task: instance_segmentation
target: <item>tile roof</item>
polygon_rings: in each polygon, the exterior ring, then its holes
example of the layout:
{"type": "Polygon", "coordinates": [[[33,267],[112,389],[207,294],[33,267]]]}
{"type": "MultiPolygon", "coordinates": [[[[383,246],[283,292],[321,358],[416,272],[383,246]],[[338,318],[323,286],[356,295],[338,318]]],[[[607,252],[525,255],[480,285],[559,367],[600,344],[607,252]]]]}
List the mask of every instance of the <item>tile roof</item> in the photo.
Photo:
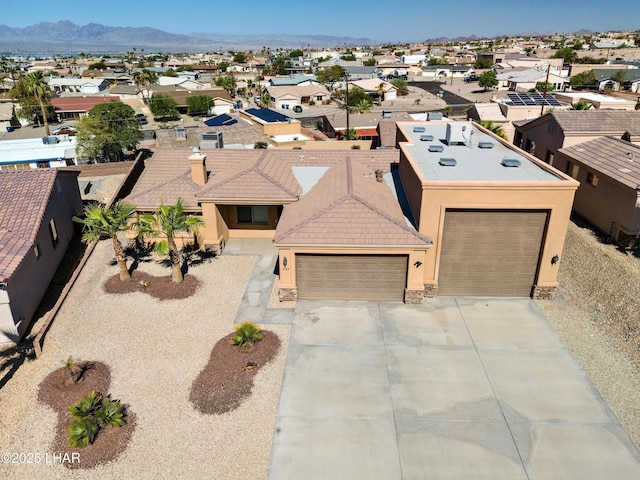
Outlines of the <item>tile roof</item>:
{"type": "Polygon", "coordinates": [[[51,98],[51,104],[56,111],[82,111],[82,112],[91,110],[96,104],[107,103],[110,101],[118,101],[121,99],[117,96],[100,97],[96,96],[97,97],[57,97],[51,98]]]}
{"type": "Polygon", "coordinates": [[[278,224],[274,238],[275,244],[371,245],[408,245],[415,246],[432,244],[431,239],[419,233],[407,224],[397,200],[385,182],[377,182],[373,173],[361,164],[348,157],[329,169],[313,188],[296,203],[289,205],[285,208],[278,224]]]}
{"type": "Polygon", "coordinates": [[[559,149],[558,152],[576,161],[633,189],[640,188],[640,146],[609,136],[605,136],[569,147],[559,149]]]}
{"type": "Polygon", "coordinates": [[[575,110],[566,110],[562,111],[558,110],[550,113],[565,133],[595,133],[604,135],[608,134],[613,135],[621,135],[628,130],[640,130],[640,111],[604,110],[589,110],[585,111],[575,110]]]}
{"type": "Polygon", "coordinates": [[[0,281],[10,278],[13,273],[35,242],[58,173],[57,169],[35,169],[19,171],[0,172],[0,281]]]}
{"type": "Polygon", "coordinates": [[[270,96],[277,99],[285,95],[292,95],[296,97],[308,97],[321,95],[324,96],[330,96],[330,92],[322,85],[297,85],[293,86],[267,86],[265,87],[270,96]]]}

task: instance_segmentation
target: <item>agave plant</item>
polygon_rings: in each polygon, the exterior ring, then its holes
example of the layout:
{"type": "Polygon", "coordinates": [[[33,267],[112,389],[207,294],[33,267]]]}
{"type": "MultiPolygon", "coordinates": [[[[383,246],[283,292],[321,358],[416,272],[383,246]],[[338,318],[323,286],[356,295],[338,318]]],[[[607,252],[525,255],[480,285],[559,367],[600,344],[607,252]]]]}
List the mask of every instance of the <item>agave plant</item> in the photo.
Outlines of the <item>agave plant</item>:
{"type": "Polygon", "coordinates": [[[114,401],[107,397],[102,399],[101,407],[96,410],[95,415],[100,426],[105,427],[122,427],[125,423],[125,415],[124,411],[125,407],[120,401],[114,401]]]}
{"type": "Polygon", "coordinates": [[[261,339],[263,335],[261,331],[260,327],[251,322],[245,322],[235,327],[235,334],[232,336],[230,341],[232,345],[237,345],[243,348],[248,348],[261,339]]]}
{"type": "Polygon", "coordinates": [[[93,443],[97,435],[100,428],[98,423],[94,417],[88,417],[84,418],[74,418],[66,429],[69,436],[68,445],[74,448],[80,448],[85,447],[93,443]]]}

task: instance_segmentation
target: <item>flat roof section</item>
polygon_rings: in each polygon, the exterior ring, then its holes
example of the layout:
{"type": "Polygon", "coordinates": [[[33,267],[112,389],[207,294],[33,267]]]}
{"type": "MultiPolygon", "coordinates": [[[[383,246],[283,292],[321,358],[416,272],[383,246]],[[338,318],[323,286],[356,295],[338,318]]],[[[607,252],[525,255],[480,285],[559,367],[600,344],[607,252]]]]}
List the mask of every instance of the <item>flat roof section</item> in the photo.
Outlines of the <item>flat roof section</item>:
{"type": "Polygon", "coordinates": [[[408,144],[400,145],[414,160],[427,180],[451,181],[559,181],[563,179],[530,159],[514,148],[510,148],[477,128],[470,122],[413,122],[398,124],[409,140],[408,144]],[[447,125],[451,125],[454,140],[461,142],[447,142],[447,125]],[[415,127],[424,127],[424,131],[416,131],[415,127]],[[433,140],[421,140],[432,136],[433,140]]]}

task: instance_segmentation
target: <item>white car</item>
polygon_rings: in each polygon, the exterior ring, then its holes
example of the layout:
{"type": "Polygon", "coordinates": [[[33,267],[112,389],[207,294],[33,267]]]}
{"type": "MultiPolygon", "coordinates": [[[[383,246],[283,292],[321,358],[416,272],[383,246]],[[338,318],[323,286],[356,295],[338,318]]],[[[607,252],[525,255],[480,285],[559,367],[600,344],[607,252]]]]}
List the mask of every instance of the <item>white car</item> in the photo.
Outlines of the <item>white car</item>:
{"type": "Polygon", "coordinates": [[[74,127],[68,125],[64,125],[59,127],[52,131],[52,135],[56,135],[67,134],[74,135],[77,133],[77,129],[74,127]]]}

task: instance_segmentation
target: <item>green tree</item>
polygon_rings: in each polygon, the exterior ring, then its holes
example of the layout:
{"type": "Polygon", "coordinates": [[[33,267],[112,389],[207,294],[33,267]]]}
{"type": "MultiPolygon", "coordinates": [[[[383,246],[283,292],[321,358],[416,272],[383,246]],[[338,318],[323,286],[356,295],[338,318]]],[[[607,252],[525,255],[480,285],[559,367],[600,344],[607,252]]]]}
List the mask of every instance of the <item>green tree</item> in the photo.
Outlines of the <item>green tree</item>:
{"type": "Polygon", "coordinates": [[[402,78],[395,78],[390,81],[390,83],[396,87],[398,95],[402,96],[406,96],[409,92],[408,85],[407,81],[402,78]]]}
{"type": "Polygon", "coordinates": [[[168,95],[160,95],[154,94],[148,103],[150,109],[156,119],[163,120],[175,119],[179,118],[179,113],[177,109],[177,102],[168,95]]]}
{"type": "Polygon", "coordinates": [[[531,91],[544,92],[550,92],[554,91],[555,87],[551,83],[545,82],[536,82],[535,88],[531,91]]]}
{"type": "Polygon", "coordinates": [[[204,224],[203,220],[198,217],[190,215],[184,210],[182,199],[178,198],[175,205],[170,206],[162,204],[153,214],[144,215],[139,219],[140,232],[154,238],[162,236],[167,239],[155,243],[155,249],[156,253],[161,256],[169,256],[172,266],[172,281],[179,284],[183,282],[182,263],[181,256],[175,240],[176,234],[183,233],[195,234],[204,224]]]}
{"type": "Polygon", "coordinates": [[[570,85],[573,87],[592,86],[596,86],[597,82],[595,75],[592,70],[589,70],[575,75],[570,78],[570,85]]]}
{"type": "Polygon", "coordinates": [[[485,91],[498,85],[498,80],[495,71],[490,70],[483,73],[480,77],[479,82],[479,86],[483,88],[485,91]]]}
{"type": "Polygon", "coordinates": [[[104,70],[107,68],[105,63],[104,60],[100,60],[100,61],[90,64],[87,68],[89,70],[104,70]]]}
{"type": "Polygon", "coordinates": [[[260,98],[259,105],[261,108],[268,108],[272,106],[273,104],[273,99],[268,92],[265,91],[261,96],[260,98]]]}
{"type": "Polygon", "coordinates": [[[235,95],[235,91],[237,84],[235,77],[232,75],[225,75],[227,76],[215,78],[216,85],[224,88],[233,98],[235,95]]]}
{"type": "Polygon", "coordinates": [[[341,137],[342,140],[357,140],[360,138],[359,137],[356,132],[355,128],[352,127],[346,130],[345,130],[341,137]]]}
{"type": "Polygon", "coordinates": [[[481,126],[495,134],[500,137],[506,140],[507,138],[502,128],[498,125],[488,120],[484,120],[480,122],[481,126]]]}
{"type": "Polygon", "coordinates": [[[229,62],[223,61],[218,64],[220,71],[225,72],[226,72],[230,65],[229,62]]]}
{"type": "Polygon", "coordinates": [[[586,101],[582,100],[581,101],[574,103],[571,104],[570,110],[589,110],[594,107],[593,106],[592,104],[586,101]]]}
{"type": "Polygon", "coordinates": [[[139,91],[147,90],[147,98],[149,94],[148,88],[149,90],[150,85],[157,83],[158,75],[154,72],[147,69],[142,69],[144,70],[136,71],[132,74],[132,78],[135,84],[139,91]]]}
{"type": "Polygon", "coordinates": [[[193,72],[194,70],[193,66],[191,65],[181,65],[176,68],[176,72],[193,72]]]}
{"type": "Polygon", "coordinates": [[[557,50],[551,58],[562,58],[565,64],[569,64],[574,62],[577,57],[577,54],[573,48],[568,47],[564,47],[557,50]]]}
{"type": "Polygon", "coordinates": [[[83,217],[72,217],[75,222],[82,224],[82,241],[87,244],[99,241],[104,238],[111,238],[116,259],[119,270],[119,276],[121,281],[126,281],[130,279],[130,274],[126,264],[126,255],[124,249],[117,236],[119,232],[131,230],[134,226],[133,219],[135,215],[135,208],[130,204],[118,202],[108,209],[105,205],[99,203],[95,203],[85,206],[83,217]]]}
{"type": "Polygon", "coordinates": [[[19,117],[31,120],[35,112],[39,111],[44,123],[46,135],[50,135],[49,121],[48,116],[50,112],[48,107],[51,95],[51,89],[44,79],[44,75],[42,71],[29,72],[25,77],[20,78],[16,85],[9,93],[11,97],[20,103],[20,110],[17,112],[19,117]]]}
{"type": "Polygon", "coordinates": [[[188,110],[189,115],[207,115],[215,104],[214,100],[211,96],[207,95],[198,95],[196,96],[191,96],[186,99],[188,110]]]}
{"type": "Polygon", "coordinates": [[[340,56],[340,59],[344,61],[356,61],[356,57],[355,54],[351,53],[347,53],[340,56]]]}
{"type": "Polygon", "coordinates": [[[83,117],[76,124],[78,130],[77,143],[81,157],[109,161],[113,159],[117,161],[122,159],[123,151],[135,150],[144,136],[142,132],[140,123],[135,116],[135,112],[132,107],[119,101],[112,101],[96,105],[83,117]]]}
{"type": "Polygon", "coordinates": [[[383,97],[385,93],[386,89],[386,86],[385,82],[382,82],[376,86],[376,92],[378,96],[378,105],[380,106],[382,105],[383,97]]]}
{"type": "Polygon", "coordinates": [[[487,69],[492,67],[493,65],[493,61],[491,58],[483,57],[478,57],[474,63],[474,68],[477,69],[487,69]]]}
{"type": "Polygon", "coordinates": [[[377,64],[377,60],[376,62],[375,58],[370,58],[363,61],[363,66],[369,66],[369,67],[378,65],[377,64]]]}
{"type": "Polygon", "coordinates": [[[356,86],[352,86],[349,90],[349,99],[348,106],[356,106],[360,108],[366,103],[368,109],[372,105],[373,101],[370,95],[367,94],[366,91],[361,88],[356,86]]]}
{"type": "Polygon", "coordinates": [[[299,49],[296,49],[289,52],[289,58],[297,58],[305,56],[303,50],[299,49]]]}
{"type": "Polygon", "coordinates": [[[334,84],[340,82],[345,75],[345,70],[340,65],[334,65],[328,68],[325,68],[316,72],[316,79],[322,84],[328,87],[330,90],[333,89],[334,84]]]}
{"type": "Polygon", "coordinates": [[[611,80],[617,83],[621,86],[626,82],[626,78],[625,71],[623,70],[618,70],[610,76],[610,80],[611,80]]]}
{"type": "Polygon", "coordinates": [[[246,54],[242,52],[236,52],[233,57],[233,61],[236,63],[245,63],[246,59],[246,54]]]}

